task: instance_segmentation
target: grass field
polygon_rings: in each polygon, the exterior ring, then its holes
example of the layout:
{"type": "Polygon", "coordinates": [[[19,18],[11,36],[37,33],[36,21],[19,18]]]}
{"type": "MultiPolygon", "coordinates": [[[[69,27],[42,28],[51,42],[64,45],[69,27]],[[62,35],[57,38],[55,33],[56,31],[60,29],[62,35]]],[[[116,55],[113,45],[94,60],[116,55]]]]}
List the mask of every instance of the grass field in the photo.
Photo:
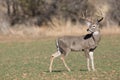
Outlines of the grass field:
{"type": "Polygon", "coordinates": [[[51,54],[56,50],[55,43],[55,38],[42,39],[27,41],[28,40],[22,41],[17,40],[15,41],[0,41],[0,80],[120,80],[120,35],[105,35],[107,36],[102,36],[102,39],[99,46],[96,50],[94,55],[95,59],[95,66],[97,70],[98,71],[93,72],[93,71],[88,72],[87,69],[86,64],[86,60],[84,55],[83,52],[72,52],[66,57],[66,61],[71,69],[73,71],[69,72],[67,71],[62,62],[59,58],[56,59],[53,66],[53,72],[51,73],[50,74],[48,70],[49,66],[49,62],[51,54]]]}

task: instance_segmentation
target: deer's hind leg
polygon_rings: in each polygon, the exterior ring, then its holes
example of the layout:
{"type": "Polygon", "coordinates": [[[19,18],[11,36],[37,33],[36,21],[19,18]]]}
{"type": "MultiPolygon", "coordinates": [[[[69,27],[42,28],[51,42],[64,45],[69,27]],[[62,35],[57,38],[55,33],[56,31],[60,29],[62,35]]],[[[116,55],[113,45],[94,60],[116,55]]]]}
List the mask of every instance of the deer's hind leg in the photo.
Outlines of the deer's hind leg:
{"type": "Polygon", "coordinates": [[[66,63],[64,57],[66,56],[62,55],[61,57],[61,61],[62,60],[64,65],[69,72],[71,71],[67,64],[66,63]]]}
{"type": "Polygon", "coordinates": [[[52,68],[53,62],[55,58],[61,55],[61,53],[62,52],[58,51],[53,54],[52,55],[50,61],[49,71],[52,72],[52,68]]]}

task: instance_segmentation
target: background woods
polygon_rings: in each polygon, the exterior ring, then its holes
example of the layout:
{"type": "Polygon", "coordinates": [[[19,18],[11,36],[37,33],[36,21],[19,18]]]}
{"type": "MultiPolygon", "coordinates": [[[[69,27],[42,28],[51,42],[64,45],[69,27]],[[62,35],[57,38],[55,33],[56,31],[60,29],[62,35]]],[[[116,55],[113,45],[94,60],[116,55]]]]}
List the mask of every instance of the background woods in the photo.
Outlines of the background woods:
{"type": "Polygon", "coordinates": [[[3,24],[0,24],[0,26],[3,32],[7,33],[7,29],[8,27],[12,27],[16,25],[18,25],[17,27],[21,25],[25,25],[26,27],[30,26],[28,27],[35,25],[33,26],[38,26],[40,27],[44,25],[44,26],[49,27],[56,27],[61,21],[61,23],[69,21],[72,24],[83,24],[84,22],[84,21],[81,17],[85,16],[83,17],[91,18],[91,16],[93,20],[95,20],[101,16],[99,16],[97,15],[100,10],[102,10],[104,18],[104,20],[102,24],[107,27],[116,26],[120,26],[120,0],[103,0],[105,1],[97,0],[33,0],[1,0],[0,3],[0,22],[3,24]]]}

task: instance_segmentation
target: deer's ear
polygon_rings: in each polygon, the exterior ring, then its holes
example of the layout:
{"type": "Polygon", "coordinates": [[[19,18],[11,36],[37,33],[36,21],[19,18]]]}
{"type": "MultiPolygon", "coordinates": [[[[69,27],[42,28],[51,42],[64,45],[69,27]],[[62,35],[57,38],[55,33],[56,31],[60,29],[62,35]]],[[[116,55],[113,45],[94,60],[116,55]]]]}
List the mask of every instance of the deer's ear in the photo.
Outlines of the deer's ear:
{"type": "Polygon", "coordinates": [[[91,24],[91,22],[86,21],[87,26],[89,27],[91,24]]]}
{"type": "Polygon", "coordinates": [[[97,18],[97,21],[98,23],[102,21],[103,20],[103,16],[102,18],[98,20],[97,18]]]}

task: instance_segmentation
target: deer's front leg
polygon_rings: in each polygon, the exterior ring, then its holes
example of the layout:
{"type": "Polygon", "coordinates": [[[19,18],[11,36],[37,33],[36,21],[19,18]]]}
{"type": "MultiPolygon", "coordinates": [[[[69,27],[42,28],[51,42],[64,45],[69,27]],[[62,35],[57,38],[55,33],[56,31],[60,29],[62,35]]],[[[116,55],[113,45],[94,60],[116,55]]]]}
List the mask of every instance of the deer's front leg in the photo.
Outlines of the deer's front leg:
{"type": "Polygon", "coordinates": [[[88,71],[91,71],[90,66],[90,58],[87,58],[87,65],[88,71]]]}
{"type": "Polygon", "coordinates": [[[94,63],[94,59],[93,52],[89,52],[90,59],[93,72],[94,71],[95,71],[94,63]]]}
{"type": "Polygon", "coordinates": [[[85,55],[87,59],[87,67],[88,71],[92,70],[90,68],[90,61],[89,50],[85,50],[85,55]]]}

